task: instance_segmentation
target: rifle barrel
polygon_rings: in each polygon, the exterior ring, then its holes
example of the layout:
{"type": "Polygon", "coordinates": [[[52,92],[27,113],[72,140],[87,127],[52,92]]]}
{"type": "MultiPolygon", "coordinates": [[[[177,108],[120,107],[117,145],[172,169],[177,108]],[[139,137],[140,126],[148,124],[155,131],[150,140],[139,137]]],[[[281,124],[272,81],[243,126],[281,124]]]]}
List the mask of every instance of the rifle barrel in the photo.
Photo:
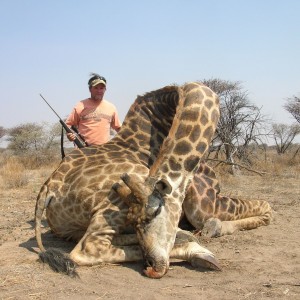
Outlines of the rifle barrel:
{"type": "Polygon", "coordinates": [[[84,140],[80,135],[80,134],[69,128],[66,123],[65,123],[51,106],[41,94],[40,95],[41,97],[46,103],[50,108],[56,115],[59,119],[59,121],[63,127],[66,131],[68,133],[75,133],[75,137],[76,135],[74,142],[78,147],[78,148],[82,148],[86,146],[87,144],[84,140]]]}
{"type": "Polygon", "coordinates": [[[61,119],[60,117],[56,112],[46,100],[42,95],[41,93],[40,96],[46,103],[50,108],[57,116],[61,121],[61,119]]]}

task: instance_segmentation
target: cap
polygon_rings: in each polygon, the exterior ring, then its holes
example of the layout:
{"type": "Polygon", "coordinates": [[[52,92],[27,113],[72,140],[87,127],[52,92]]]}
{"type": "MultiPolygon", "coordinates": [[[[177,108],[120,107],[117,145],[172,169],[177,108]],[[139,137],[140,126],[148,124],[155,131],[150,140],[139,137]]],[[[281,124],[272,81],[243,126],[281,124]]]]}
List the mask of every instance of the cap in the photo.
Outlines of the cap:
{"type": "Polygon", "coordinates": [[[100,77],[99,77],[97,78],[96,78],[90,82],[89,81],[89,86],[93,86],[93,87],[99,84],[104,84],[106,87],[106,82],[104,78],[100,77]]]}

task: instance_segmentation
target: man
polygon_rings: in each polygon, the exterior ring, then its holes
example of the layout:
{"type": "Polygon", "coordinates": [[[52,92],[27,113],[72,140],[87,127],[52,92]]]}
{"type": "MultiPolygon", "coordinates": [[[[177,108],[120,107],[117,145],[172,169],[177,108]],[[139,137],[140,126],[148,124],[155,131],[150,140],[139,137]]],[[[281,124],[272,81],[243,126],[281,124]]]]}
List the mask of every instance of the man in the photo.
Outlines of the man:
{"type": "MultiPolygon", "coordinates": [[[[88,145],[100,145],[109,141],[111,128],[118,132],[121,126],[117,111],[114,105],[103,98],[106,90],[106,79],[96,73],[92,73],[88,83],[90,94],[90,98],[85,99],[76,104],[66,121],[66,123],[69,127],[74,126],[76,127],[88,145]]],[[[76,136],[72,133],[67,133],[67,136],[70,141],[74,141],[76,136]]]]}

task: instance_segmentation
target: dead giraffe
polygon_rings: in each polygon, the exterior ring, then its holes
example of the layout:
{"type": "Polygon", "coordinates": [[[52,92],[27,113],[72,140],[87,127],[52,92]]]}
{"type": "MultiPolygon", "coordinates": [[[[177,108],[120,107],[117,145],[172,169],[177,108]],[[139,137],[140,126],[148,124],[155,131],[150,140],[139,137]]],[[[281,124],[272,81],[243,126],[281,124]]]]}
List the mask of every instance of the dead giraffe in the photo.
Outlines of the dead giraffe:
{"type": "MultiPolygon", "coordinates": [[[[59,271],[74,274],[74,265],[93,265],[105,262],[117,262],[134,261],[144,259],[148,266],[144,272],[149,277],[160,278],[167,272],[169,265],[169,258],[177,258],[189,261],[196,267],[202,266],[220,269],[219,265],[213,254],[199,245],[191,235],[178,229],[183,204],[186,216],[190,220],[194,213],[188,210],[189,205],[184,202],[193,203],[193,197],[187,195],[199,192],[194,201],[198,202],[197,211],[203,213],[204,205],[198,204],[206,198],[205,194],[211,195],[210,189],[202,190],[200,182],[204,178],[201,172],[195,178],[194,187],[191,183],[214,133],[219,116],[218,97],[208,88],[198,83],[190,83],[181,87],[169,86],[137,98],[127,114],[121,130],[111,141],[104,145],[75,150],[63,160],[57,169],[46,182],[38,195],[35,213],[36,217],[36,238],[41,252],[41,258],[59,271]],[[76,240],[78,243],[68,256],[59,257],[62,264],[58,264],[59,253],[44,249],[41,239],[41,219],[45,208],[47,220],[53,232],[59,236],[76,240]]],[[[210,219],[208,234],[212,236],[223,234],[222,230],[217,229],[217,234],[211,234],[211,225],[217,223],[210,219]]],[[[220,216],[219,211],[214,211],[209,217],[220,216]]]]}

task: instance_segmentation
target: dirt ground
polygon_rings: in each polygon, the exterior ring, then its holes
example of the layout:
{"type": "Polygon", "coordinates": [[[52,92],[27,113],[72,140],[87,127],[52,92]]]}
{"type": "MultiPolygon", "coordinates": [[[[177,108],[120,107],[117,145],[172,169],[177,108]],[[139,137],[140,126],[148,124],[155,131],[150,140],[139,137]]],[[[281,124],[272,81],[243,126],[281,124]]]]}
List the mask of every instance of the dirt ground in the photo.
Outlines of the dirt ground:
{"type": "MultiPolygon", "coordinates": [[[[146,299],[271,299],[300,299],[300,174],[291,173],[287,170],[280,176],[270,176],[246,175],[228,180],[221,184],[223,193],[250,199],[260,198],[269,201],[275,212],[275,219],[271,225],[250,231],[239,232],[233,235],[212,239],[201,238],[201,243],[214,253],[219,260],[223,269],[221,272],[194,269],[186,262],[174,262],[169,271],[162,279],[156,280],[147,278],[142,275],[142,263],[138,263],[77,268],[80,278],[73,279],[55,272],[38,261],[37,248],[34,236],[33,223],[35,200],[42,183],[48,177],[37,172],[31,174],[31,181],[28,187],[14,190],[1,189],[0,194],[0,299],[146,299]]],[[[43,239],[45,247],[54,246],[69,251],[74,244],[55,238],[46,227],[43,239]]]]}

